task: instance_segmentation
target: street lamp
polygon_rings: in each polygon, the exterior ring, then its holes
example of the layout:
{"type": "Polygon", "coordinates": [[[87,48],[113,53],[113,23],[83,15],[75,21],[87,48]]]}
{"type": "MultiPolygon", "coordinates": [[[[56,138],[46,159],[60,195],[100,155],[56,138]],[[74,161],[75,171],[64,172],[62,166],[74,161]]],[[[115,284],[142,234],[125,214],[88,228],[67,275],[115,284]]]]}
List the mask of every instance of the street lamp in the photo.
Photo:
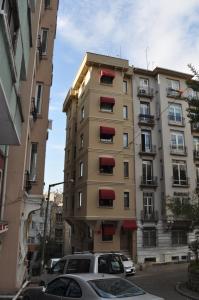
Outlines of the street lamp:
{"type": "Polygon", "coordinates": [[[52,187],[63,184],[66,182],[57,182],[59,183],[49,184],[48,191],[46,207],[45,214],[44,227],[42,243],[41,252],[41,264],[40,273],[41,273],[44,267],[44,259],[46,244],[46,238],[47,228],[48,212],[50,196],[50,192],[52,187]]]}

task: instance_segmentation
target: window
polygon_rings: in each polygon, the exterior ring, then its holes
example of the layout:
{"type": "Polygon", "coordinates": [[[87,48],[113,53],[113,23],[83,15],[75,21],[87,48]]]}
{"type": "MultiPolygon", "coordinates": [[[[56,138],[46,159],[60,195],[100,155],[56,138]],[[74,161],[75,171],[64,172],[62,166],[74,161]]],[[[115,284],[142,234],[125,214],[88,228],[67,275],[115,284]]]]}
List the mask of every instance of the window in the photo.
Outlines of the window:
{"type": "Polygon", "coordinates": [[[113,207],[113,200],[111,199],[99,199],[99,206],[106,207],[113,207]]]}
{"type": "Polygon", "coordinates": [[[146,78],[140,78],[140,88],[148,92],[149,84],[149,80],[146,78]]]}
{"type": "Polygon", "coordinates": [[[142,151],[145,152],[151,152],[152,147],[151,136],[151,131],[143,130],[141,132],[141,143],[142,151]]]}
{"type": "Polygon", "coordinates": [[[73,260],[72,258],[70,259],[69,259],[67,267],[66,273],[89,273],[90,269],[90,264],[91,260],[89,259],[83,259],[85,258],[77,259],[74,258],[73,260]]]}
{"type": "Polygon", "coordinates": [[[129,192],[124,192],[124,208],[129,208],[129,192]]]}
{"type": "Polygon", "coordinates": [[[124,162],[124,177],[127,178],[129,177],[129,163],[128,162],[124,162]]]}
{"type": "Polygon", "coordinates": [[[47,53],[47,43],[48,33],[48,29],[46,28],[42,28],[41,31],[41,49],[42,55],[46,55],[47,53]]]}
{"type": "Polygon", "coordinates": [[[33,237],[28,237],[28,244],[34,244],[35,242],[35,238],[33,237]]]}
{"type": "Polygon", "coordinates": [[[35,181],[36,180],[36,176],[37,162],[38,148],[38,144],[36,143],[31,143],[31,152],[30,161],[29,178],[31,181],[35,181]]]}
{"type": "Polygon", "coordinates": [[[115,104],[115,100],[114,98],[106,97],[100,97],[100,111],[105,112],[113,112],[113,107],[115,104]]]}
{"type": "Polygon", "coordinates": [[[80,162],[79,169],[80,178],[81,177],[83,177],[83,162],[80,162]]]}
{"type": "Polygon", "coordinates": [[[123,133],[123,147],[126,148],[128,147],[128,133],[123,133]]]}
{"type": "Polygon", "coordinates": [[[150,114],[150,103],[145,102],[141,102],[140,105],[140,114],[144,116],[145,115],[149,116],[150,114]]]}
{"type": "Polygon", "coordinates": [[[80,148],[83,148],[84,144],[84,135],[82,133],[80,136],[80,148]]]}
{"type": "Polygon", "coordinates": [[[145,216],[152,215],[154,211],[154,204],[153,197],[153,193],[145,192],[143,194],[143,200],[144,214],[145,216]]]}
{"type": "Polygon", "coordinates": [[[103,223],[102,226],[102,241],[111,241],[113,240],[113,236],[115,233],[115,227],[113,223],[111,223],[105,222],[107,223],[103,223]]]}
{"type": "Polygon", "coordinates": [[[156,247],[156,229],[148,228],[144,228],[143,233],[143,247],[156,247]]]}
{"type": "Polygon", "coordinates": [[[81,121],[84,120],[85,114],[84,105],[81,109],[81,121]]]}
{"type": "Polygon", "coordinates": [[[181,90],[180,89],[180,82],[177,80],[168,79],[168,85],[169,89],[177,91],[181,90]]]}
{"type": "Polygon", "coordinates": [[[170,104],[169,107],[169,121],[175,122],[178,123],[182,123],[182,106],[179,104],[170,104]]]}
{"type": "Polygon", "coordinates": [[[115,76],[114,72],[111,70],[101,70],[101,72],[100,83],[105,84],[112,85],[113,81],[113,80],[115,76]]]}
{"type": "Polygon", "coordinates": [[[142,162],[142,166],[143,182],[145,184],[152,184],[153,180],[153,170],[152,161],[148,160],[150,161],[146,160],[143,160],[142,162]]]}
{"type": "Polygon", "coordinates": [[[65,265],[66,264],[66,260],[61,260],[59,261],[53,266],[52,270],[52,274],[63,274],[65,265]]]}
{"type": "MultiPolygon", "coordinates": [[[[58,296],[61,298],[66,296],[66,291],[69,284],[70,279],[61,277],[63,278],[58,278],[50,282],[47,286],[46,291],[45,293],[48,294],[58,296]]],[[[48,295],[47,296],[48,298],[48,295]]]]}
{"type": "Polygon", "coordinates": [[[126,119],[124,120],[128,119],[128,106],[124,105],[123,108],[123,119],[126,119]]]}
{"type": "Polygon", "coordinates": [[[183,151],[185,146],[184,145],[184,133],[182,132],[171,132],[171,149],[174,150],[179,151],[183,151]]]}
{"type": "Polygon", "coordinates": [[[123,93],[127,94],[127,89],[128,85],[127,84],[127,80],[123,80],[123,93]]]}
{"type": "Polygon", "coordinates": [[[38,83],[37,81],[36,85],[35,100],[35,104],[37,113],[41,113],[41,105],[42,101],[43,87],[43,83],[38,83]]]}
{"type": "Polygon", "coordinates": [[[49,9],[50,7],[50,5],[51,1],[49,0],[45,0],[44,3],[44,7],[45,9],[49,9]]]}
{"type": "Polygon", "coordinates": [[[172,166],[173,164],[173,184],[176,185],[186,185],[188,184],[187,179],[187,173],[186,162],[182,161],[173,161],[172,166]]]}
{"type": "Polygon", "coordinates": [[[31,225],[32,229],[34,229],[36,228],[36,224],[33,220],[32,223],[32,227],[31,225]]]}
{"type": "Polygon", "coordinates": [[[100,169],[100,173],[111,174],[113,174],[113,167],[115,167],[115,160],[112,158],[101,157],[99,160],[100,166],[99,165],[100,169]]]}
{"type": "Polygon", "coordinates": [[[194,136],[196,137],[193,137],[193,146],[195,151],[199,151],[199,137],[198,136],[194,136]]]}
{"type": "Polygon", "coordinates": [[[100,141],[104,143],[113,143],[113,137],[115,134],[115,128],[106,127],[102,126],[100,126],[100,141]]]}
{"type": "Polygon", "coordinates": [[[177,192],[178,196],[175,195],[175,192],[174,195],[173,199],[175,203],[176,205],[177,203],[177,208],[175,209],[178,209],[178,212],[176,213],[184,215],[184,214],[187,209],[188,204],[189,206],[189,198],[188,194],[186,197],[185,193],[178,193],[177,192]]]}
{"type": "Polygon", "coordinates": [[[63,236],[63,229],[59,228],[55,228],[55,238],[57,238],[61,239],[63,236]]]}
{"type": "Polygon", "coordinates": [[[198,186],[199,183],[199,165],[196,165],[196,180],[198,186]]]}
{"type": "Polygon", "coordinates": [[[78,195],[78,208],[81,208],[82,206],[82,199],[83,201],[82,196],[83,196],[82,192],[79,192],[78,195]]]}
{"type": "Polygon", "coordinates": [[[187,232],[184,230],[172,230],[171,234],[172,244],[173,245],[187,245],[187,232]]]}
{"type": "Polygon", "coordinates": [[[9,27],[9,31],[14,51],[15,51],[17,38],[17,35],[19,27],[19,19],[18,14],[17,1],[11,0],[13,1],[7,0],[2,0],[4,1],[0,1],[0,10],[3,10],[7,19],[7,22],[9,27]]]}
{"type": "Polygon", "coordinates": [[[42,230],[44,225],[44,223],[39,223],[39,229],[42,230]]]}
{"type": "Polygon", "coordinates": [[[63,221],[62,214],[63,213],[56,213],[56,222],[60,223],[61,222],[63,221]]]}

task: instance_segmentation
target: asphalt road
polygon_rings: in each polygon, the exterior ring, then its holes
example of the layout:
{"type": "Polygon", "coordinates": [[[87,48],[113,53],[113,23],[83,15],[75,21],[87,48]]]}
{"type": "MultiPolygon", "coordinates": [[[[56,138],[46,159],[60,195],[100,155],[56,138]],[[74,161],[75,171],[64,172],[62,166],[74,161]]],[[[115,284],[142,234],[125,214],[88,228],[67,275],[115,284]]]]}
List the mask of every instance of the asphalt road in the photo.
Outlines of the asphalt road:
{"type": "Polygon", "coordinates": [[[128,279],[135,283],[146,291],[155,295],[162,297],[166,300],[188,300],[188,298],[184,297],[178,293],[175,289],[176,283],[179,282],[186,281],[187,277],[187,263],[181,264],[163,265],[155,266],[151,266],[142,271],[138,271],[135,276],[128,277],[128,279]]]}

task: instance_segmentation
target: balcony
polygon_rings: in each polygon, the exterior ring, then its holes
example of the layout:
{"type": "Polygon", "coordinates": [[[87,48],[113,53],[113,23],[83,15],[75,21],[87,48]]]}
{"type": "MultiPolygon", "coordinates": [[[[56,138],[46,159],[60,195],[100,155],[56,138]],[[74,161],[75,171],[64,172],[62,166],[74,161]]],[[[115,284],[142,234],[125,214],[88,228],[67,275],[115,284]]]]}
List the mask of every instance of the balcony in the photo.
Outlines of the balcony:
{"type": "Polygon", "coordinates": [[[170,154],[172,155],[187,156],[187,147],[182,145],[180,146],[181,145],[176,146],[178,145],[170,145],[170,154]]]}
{"type": "Polygon", "coordinates": [[[167,95],[167,97],[178,99],[184,100],[187,98],[182,95],[182,91],[178,89],[174,89],[170,87],[166,89],[167,95]]]}
{"type": "Polygon", "coordinates": [[[155,123],[154,117],[153,115],[145,114],[139,114],[138,118],[139,116],[139,119],[138,124],[140,125],[149,126],[153,127],[155,123]]]}
{"type": "Polygon", "coordinates": [[[143,97],[152,99],[154,95],[153,90],[152,88],[148,87],[140,87],[142,86],[138,87],[137,92],[137,96],[139,97],[143,97]]]}
{"type": "Polygon", "coordinates": [[[168,123],[169,125],[178,126],[184,127],[185,125],[185,118],[179,115],[170,115],[172,114],[168,115],[168,123]]]}
{"type": "Polygon", "coordinates": [[[189,187],[190,183],[189,185],[189,178],[187,177],[188,178],[183,178],[181,179],[172,177],[172,186],[175,187],[189,187]]]}
{"type": "Polygon", "coordinates": [[[156,154],[156,145],[150,145],[149,147],[145,145],[140,145],[140,149],[139,153],[140,155],[155,156],[156,154]]]}
{"type": "Polygon", "coordinates": [[[156,210],[151,213],[152,214],[146,213],[143,209],[141,212],[141,221],[142,223],[146,222],[144,223],[150,222],[157,223],[159,218],[158,213],[158,211],[156,210]]]}
{"type": "Polygon", "coordinates": [[[199,150],[193,150],[193,154],[194,160],[199,160],[199,150]]]}
{"type": "Polygon", "coordinates": [[[191,123],[191,131],[198,132],[199,132],[199,122],[193,122],[195,123],[191,123]]]}
{"type": "Polygon", "coordinates": [[[157,188],[157,176],[154,176],[146,178],[145,176],[141,176],[141,180],[140,187],[143,188],[157,188]]]}

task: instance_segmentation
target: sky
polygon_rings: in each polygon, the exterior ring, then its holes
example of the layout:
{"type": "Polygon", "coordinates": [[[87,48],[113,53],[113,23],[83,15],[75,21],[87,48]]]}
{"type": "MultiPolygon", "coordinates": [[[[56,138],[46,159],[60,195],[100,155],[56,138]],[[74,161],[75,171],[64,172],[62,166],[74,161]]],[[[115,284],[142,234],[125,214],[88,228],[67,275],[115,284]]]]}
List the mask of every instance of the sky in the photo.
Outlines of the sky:
{"type": "MultiPolygon", "coordinates": [[[[72,85],[74,78],[86,52],[91,52],[123,58],[129,60],[130,65],[137,67],[153,69],[157,66],[180,71],[190,73],[187,64],[191,63],[199,70],[199,0],[59,0],[59,7],[57,23],[57,30],[55,42],[53,63],[54,67],[53,78],[53,84],[51,90],[49,113],[49,119],[53,120],[53,127],[49,134],[47,145],[45,175],[45,186],[44,190],[47,191],[49,184],[63,182],[64,158],[64,153],[66,134],[66,114],[62,112],[63,103],[69,89],[72,85]]],[[[62,190],[61,185],[56,188],[62,190]]]]}

